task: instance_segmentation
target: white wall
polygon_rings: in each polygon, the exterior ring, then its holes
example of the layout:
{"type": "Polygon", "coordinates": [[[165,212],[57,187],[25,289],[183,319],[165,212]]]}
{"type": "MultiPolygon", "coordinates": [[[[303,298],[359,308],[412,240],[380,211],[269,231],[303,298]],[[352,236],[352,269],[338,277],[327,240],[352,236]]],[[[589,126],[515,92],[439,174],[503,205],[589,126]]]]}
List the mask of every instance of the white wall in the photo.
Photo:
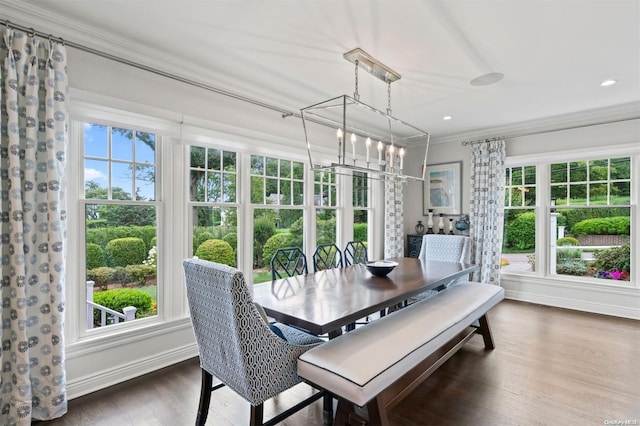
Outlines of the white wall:
{"type": "MultiPolygon", "coordinates": [[[[581,282],[563,277],[553,278],[529,275],[503,275],[502,282],[507,298],[598,313],[640,319],[640,290],[637,283],[633,282],[629,285],[618,285],[612,282],[581,282]]],[[[564,153],[581,153],[606,156],[613,147],[628,147],[627,152],[634,152],[636,157],[634,176],[640,176],[640,118],[604,124],[592,125],[564,130],[539,132],[533,128],[522,128],[518,130],[520,134],[537,133],[526,136],[506,138],[506,156],[511,159],[527,158],[531,160],[556,155],[561,162],[564,153]]],[[[428,164],[446,163],[456,161],[463,161],[463,206],[469,206],[469,176],[470,146],[462,146],[460,141],[475,139],[470,137],[462,139],[448,138],[446,142],[434,143],[429,150],[428,164]]],[[[422,212],[422,185],[415,183],[410,183],[407,189],[405,199],[405,233],[415,233],[414,227],[418,219],[426,223],[426,218],[422,212]]],[[[638,215],[637,206],[634,211],[636,224],[632,231],[632,246],[635,257],[632,261],[632,266],[637,272],[640,268],[640,261],[638,254],[640,247],[637,219],[638,215]]],[[[637,189],[632,203],[637,205],[639,196],[637,189]]],[[[498,129],[496,136],[501,135],[498,129]]],[[[636,271],[636,277],[640,276],[636,271]]]]}

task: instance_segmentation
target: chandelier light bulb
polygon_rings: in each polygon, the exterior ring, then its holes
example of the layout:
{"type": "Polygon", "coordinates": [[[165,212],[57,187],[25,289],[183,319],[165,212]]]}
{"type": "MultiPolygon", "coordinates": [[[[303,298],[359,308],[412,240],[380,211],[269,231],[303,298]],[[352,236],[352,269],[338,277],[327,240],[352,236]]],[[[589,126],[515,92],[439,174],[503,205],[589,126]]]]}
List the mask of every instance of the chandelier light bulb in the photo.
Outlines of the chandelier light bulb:
{"type": "Polygon", "coordinates": [[[343,134],[342,130],[343,129],[339,128],[337,130],[336,136],[337,135],[338,142],[340,142],[342,140],[343,134]]]}
{"type": "Polygon", "coordinates": [[[400,148],[399,150],[400,164],[400,168],[402,171],[403,167],[403,160],[405,152],[404,148],[400,148]]]}
{"type": "Polygon", "coordinates": [[[378,154],[378,164],[381,165],[382,165],[382,152],[384,147],[382,142],[380,141],[379,141],[377,146],[378,154]]]}
{"type": "Polygon", "coordinates": [[[366,149],[366,163],[369,163],[370,161],[370,154],[371,140],[368,136],[365,143],[366,149]]]}

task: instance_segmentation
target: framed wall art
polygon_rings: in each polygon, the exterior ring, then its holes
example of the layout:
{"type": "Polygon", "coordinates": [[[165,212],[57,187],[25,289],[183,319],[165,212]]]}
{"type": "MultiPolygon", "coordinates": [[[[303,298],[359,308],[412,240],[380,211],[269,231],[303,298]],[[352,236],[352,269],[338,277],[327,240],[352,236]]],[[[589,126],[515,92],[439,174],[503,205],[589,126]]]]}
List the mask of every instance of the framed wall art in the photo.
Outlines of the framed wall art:
{"type": "Polygon", "coordinates": [[[446,215],[458,215],[462,213],[461,203],[462,205],[462,161],[456,162],[427,165],[426,168],[425,179],[423,183],[423,214],[427,217],[429,209],[433,209],[434,216],[442,213],[446,215]]]}

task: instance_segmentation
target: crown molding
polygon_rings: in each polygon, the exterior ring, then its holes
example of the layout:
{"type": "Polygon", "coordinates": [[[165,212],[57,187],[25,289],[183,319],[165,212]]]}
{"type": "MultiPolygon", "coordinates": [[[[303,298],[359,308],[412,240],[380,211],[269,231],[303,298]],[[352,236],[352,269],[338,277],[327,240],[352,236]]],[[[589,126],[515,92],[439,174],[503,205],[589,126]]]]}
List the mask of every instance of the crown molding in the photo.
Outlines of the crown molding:
{"type": "Polygon", "coordinates": [[[525,121],[497,127],[480,129],[474,131],[438,137],[433,137],[431,143],[445,143],[458,142],[498,137],[507,139],[541,133],[552,132],[593,125],[604,124],[629,120],[640,119],[640,101],[611,106],[603,108],[587,110],[533,120],[525,121]]]}

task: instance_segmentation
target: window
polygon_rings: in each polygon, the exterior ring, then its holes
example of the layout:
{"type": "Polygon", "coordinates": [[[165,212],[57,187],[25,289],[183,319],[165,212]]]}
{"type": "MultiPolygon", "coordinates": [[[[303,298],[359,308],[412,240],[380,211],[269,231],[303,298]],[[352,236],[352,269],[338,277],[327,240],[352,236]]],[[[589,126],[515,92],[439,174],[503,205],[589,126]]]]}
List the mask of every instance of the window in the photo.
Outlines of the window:
{"type": "Polygon", "coordinates": [[[190,209],[192,216],[192,254],[200,258],[236,267],[238,261],[237,250],[238,245],[237,224],[238,219],[237,190],[237,153],[214,148],[191,146],[189,159],[190,163],[189,179],[190,197],[190,209]]]}
{"type": "Polygon", "coordinates": [[[507,167],[505,173],[505,211],[503,241],[502,269],[506,271],[531,272],[535,270],[536,229],[536,166],[525,166],[523,167],[507,167]]]}
{"type": "Polygon", "coordinates": [[[257,155],[250,155],[250,202],[254,206],[253,215],[254,240],[253,251],[253,283],[271,280],[270,263],[271,258],[277,249],[283,247],[298,247],[304,250],[303,232],[304,228],[304,164],[300,162],[257,155]]]}
{"type": "Polygon", "coordinates": [[[83,122],[84,176],[84,198],[80,201],[84,204],[86,272],[86,328],[91,329],[157,315],[158,278],[156,274],[157,248],[157,220],[158,216],[156,138],[155,134],[131,129],[83,122]]]}
{"type": "Polygon", "coordinates": [[[316,217],[316,245],[327,244],[337,243],[336,226],[336,221],[337,191],[336,176],[334,173],[318,172],[314,172],[314,202],[316,217]]]}
{"type": "Polygon", "coordinates": [[[366,173],[358,172],[354,172],[352,179],[353,191],[352,201],[353,205],[353,241],[363,241],[368,245],[368,227],[370,215],[371,213],[369,197],[371,192],[369,186],[369,180],[366,173]]]}
{"type": "Polygon", "coordinates": [[[550,165],[550,193],[555,205],[555,210],[551,215],[551,234],[557,236],[557,246],[550,247],[551,263],[551,272],[563,275],[569,275],[628,281],[631,273],[630,251],[631,199],[631,157],[603,158],[580,161],[555,163],[550,165]]]}

